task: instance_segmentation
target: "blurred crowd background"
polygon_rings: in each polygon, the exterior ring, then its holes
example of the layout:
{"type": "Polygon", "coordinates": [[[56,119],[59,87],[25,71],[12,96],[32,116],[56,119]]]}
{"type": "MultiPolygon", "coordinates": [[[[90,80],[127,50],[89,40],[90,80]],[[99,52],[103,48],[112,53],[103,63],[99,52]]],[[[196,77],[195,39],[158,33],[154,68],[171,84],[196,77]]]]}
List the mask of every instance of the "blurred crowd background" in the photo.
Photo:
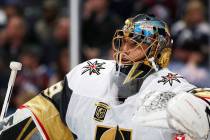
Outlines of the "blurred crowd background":
{"type": "MultiPolygon", "coordinates": [[[[5,94],[10,73],[9,64],[11,60],[20,61],[23,65],[22,71],[18,74],[11,101],[10,108],[10,112],[12,112],[23,103],[30,99],[42,90],[62,79],[66,73],[70,70],[69,49],[70,40],[69,33],[71,29],[69,14],[69,1],[65,0],[0,0],[0,106],[2,105],[5,94]]],[[[170,67],[171,70],[181,74],[192,83],[200,87],[210,87],[210,28],[209,23],[210,19],[210,9],[208,0],[81,0],[81,8],[80,13],[81,25],[80,62],[93,58],[112,59],[111,41],[116,29],[121,28],[126,18],[133,16],[140,13],[152,14],[164,20],[168,23],[171,30],[173,41],[173,55],[170,67]]]]}

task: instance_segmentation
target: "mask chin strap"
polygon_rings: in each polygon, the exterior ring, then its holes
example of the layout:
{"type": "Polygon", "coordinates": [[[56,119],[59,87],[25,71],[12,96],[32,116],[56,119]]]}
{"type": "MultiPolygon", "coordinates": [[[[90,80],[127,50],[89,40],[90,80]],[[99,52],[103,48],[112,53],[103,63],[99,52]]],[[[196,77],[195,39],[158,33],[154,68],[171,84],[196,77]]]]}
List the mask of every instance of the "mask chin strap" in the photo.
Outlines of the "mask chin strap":
{"type": "Polygon", "coordinates": [[[152,65],[153,69],[157,72],[158,70],[157,66],[154,61],[154,57],[152,57],[148,59],[152,65]]]}

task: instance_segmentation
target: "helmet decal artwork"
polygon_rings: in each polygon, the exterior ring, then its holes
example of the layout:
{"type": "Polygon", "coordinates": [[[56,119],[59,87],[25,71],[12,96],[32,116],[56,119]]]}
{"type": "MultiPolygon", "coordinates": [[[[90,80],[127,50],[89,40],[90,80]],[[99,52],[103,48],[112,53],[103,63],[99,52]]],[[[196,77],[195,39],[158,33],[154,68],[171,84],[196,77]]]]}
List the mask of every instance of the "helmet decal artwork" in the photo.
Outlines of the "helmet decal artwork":
{"type": "Polygon", "coordinates": [[[116,30],[112,41],[112,45],[114,52],[114,58],[117,63],[117,70],[123,73],[127,76],[124,82],[125,83],[138,78],[140,79],[143,78],[153,69],[157,71],[159,68],[163,68],[168,66],[170,60],[171,52],[171,39],[168,27],[165,22],[154,17],[143,14],[140,14],[132,18],[128,18],[125,22],[125,24],[122,29],[116,30]],[[124,49],[126,45],[126,47],[130,49],[124,49]],[[140,52],[138,56],[136,52],[140,52]]]}

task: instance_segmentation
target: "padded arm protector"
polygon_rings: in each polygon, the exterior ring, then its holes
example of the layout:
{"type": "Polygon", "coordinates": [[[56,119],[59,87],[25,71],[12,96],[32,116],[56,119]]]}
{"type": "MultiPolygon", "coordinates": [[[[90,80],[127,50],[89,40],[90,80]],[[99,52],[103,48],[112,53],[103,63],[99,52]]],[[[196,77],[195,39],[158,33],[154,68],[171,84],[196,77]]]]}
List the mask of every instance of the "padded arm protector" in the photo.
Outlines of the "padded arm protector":
{"type": "Polygon", "coordinates": [[[47,99],[41,95],[39,95],[30,101],[25,104],[25,107],[29,109],[34,115],[36,119],[43,131],[46,136],[47,139],[51,140],[55,140],[64,139],[73,140],[73,136],[69,129],[62,121],[59,113],[53,104],[47,99]]]}
{"type": "Polygon", "coordinates": [[[72,91],[68,87],[67,81],[65,78],[64,81],[59,82],[45,90],[31,100],[20,107],[12,116],[12,120],[11,122],[11,117],[9,117],[10,119],[5,120],[1,131],[1,136],[3,136],[3,134],[9,134],[10,131],[14,133],[14,131],[15,131],[19,132],[11,139],[18,139],[16,138],[25,139],[30,139],[38,132],[40,133],[43,138],[43,139],[50,140],[58,140],[63,139],[70,140],[74,140],[74,139],[73,135],[69,129],[65,124],[65,116],[67,109],[68,103],[70,99],[72,91]],[[19,126],[20,122],[23,125],[19,126]],[[33,129],[31,128],[33,125],[33,129]],[[19,130],[21,131],[16,131],[19,130]]]}

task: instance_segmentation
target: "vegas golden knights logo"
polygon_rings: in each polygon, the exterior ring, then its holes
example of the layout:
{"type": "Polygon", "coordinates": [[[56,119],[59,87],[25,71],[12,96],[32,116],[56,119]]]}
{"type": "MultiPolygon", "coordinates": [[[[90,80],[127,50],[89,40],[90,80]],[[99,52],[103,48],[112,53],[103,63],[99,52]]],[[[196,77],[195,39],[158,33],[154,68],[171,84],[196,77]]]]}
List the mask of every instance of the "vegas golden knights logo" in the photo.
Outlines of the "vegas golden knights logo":
{"type": "Polygon", "coordinates": [[[104,120],[107,110],[111,109],[110,108],[108,104],[102,102],[98,102],[97,104],[96,102],[96,107],[97,105],[96,110],[94,115],[94,119],[97,121],[101,121],[100,122],[104,120]]]}
{"type": "Polygon", "coordinates": [[[119,128],[118,126],[116,127],[110,127],[99,125],[98,125],[96,129],[95,140],[132,140],[132,131],[128,129],[119,128]]]}

